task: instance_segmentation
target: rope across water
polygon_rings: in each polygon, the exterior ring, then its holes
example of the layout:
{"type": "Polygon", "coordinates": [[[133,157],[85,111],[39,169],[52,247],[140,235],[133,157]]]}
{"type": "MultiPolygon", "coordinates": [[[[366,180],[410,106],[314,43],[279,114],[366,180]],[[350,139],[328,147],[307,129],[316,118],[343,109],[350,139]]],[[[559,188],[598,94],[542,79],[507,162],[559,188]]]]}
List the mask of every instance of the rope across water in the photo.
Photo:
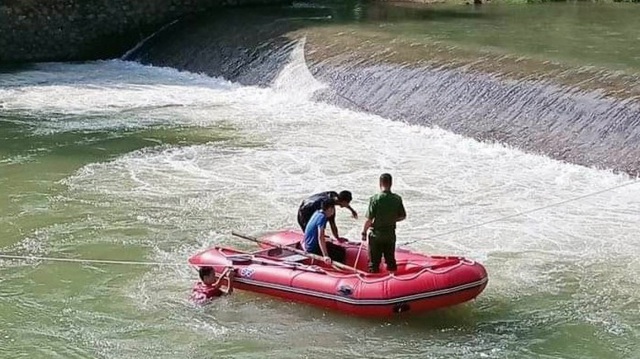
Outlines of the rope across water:
{"type": "MultiPolygon", "coordinates": [[[[640,178],[632,181],[598,191],[579,196],[547,205],[529,210],[502,217],[468,226],[462,227],[427,237],[405,242],[399,245],[405,246],[419,242],[432,239],[494,223],[516,217],[558,206],[571,202],[591,197],[617,189],[640,183],[640,178]]],[[[83,258],[65,258],[55,257],[35,256],[0,254],[0,259],[27,260],[52,261],[57,262],[82,263],[104,264],[123,265],[150,266],[184,266],[189,264],[178,262],[137,261],[127,260],[87,259],[83,258]]]]}
{"type": "Polygon", "coordinates": [[[462,227],[427,237],[405,242],[400,244],[401,246],[405,246],[419,242],[436,238],[459,232],[506,220],[512,218],[536,212],[586,198],[591,197],[617,189],[635,184],[640,183],[640,178],[632,181],[598,191],[561,201],[540,207],[506,216],[468,226],[462,227]]]}

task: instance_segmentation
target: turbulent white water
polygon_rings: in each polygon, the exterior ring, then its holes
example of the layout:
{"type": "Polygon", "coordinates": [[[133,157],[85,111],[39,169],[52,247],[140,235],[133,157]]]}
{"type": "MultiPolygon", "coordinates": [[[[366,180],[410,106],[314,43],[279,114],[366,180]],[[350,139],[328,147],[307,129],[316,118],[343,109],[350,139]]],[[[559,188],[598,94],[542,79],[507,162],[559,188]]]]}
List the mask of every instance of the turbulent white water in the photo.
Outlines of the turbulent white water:
{"type": "MultiPolygon", "coordinates": [[[[68,188],[65,197],[113,207],[115,218],[137,226],[155,227],[153,260],[186,261],[187,256],[214,243],[239,244],[229,236],[231,230],[257,233],[294,226],[298,203],[306,196],[317,191],[349,189],[354,193],[354,207],[363,217],[368,197],[377,191],[377,178],[382,171],[394,174],[394,190],[404,197],[408,217],[398,228],[399,241],[415,240],[557,202],[629,182],[628,177],[559,162],[496,145],[484,144],[436,129],[408,125],[305,100],[313,90],[322,86],[307,77],[302,88],[295,88],[301,67],[289,66],[298,76],[283,72],[277,81],[277,90],[241,87],[219,79],[118,61],[78,65],[44,64],[36,70],[4,76],[0,97],[3,110],[15,113],[49,114],[47,121],[25,119],[35,134],[188,126],[209,129],[231,126],[237,133],[233,139],[195,145],[151,147],[132,152],[111,161],[87,165],[63,181],[68,188]]],[[[479,352],[487,357],[536,356],[517,351],[537,339],[526,328],[575,323],[593,326],[596,335],[625,339],[638,338],[640,272],[638,226],[640,210],[640,183],[531,214],[417,243],[412,247],[431,253],[464,255],[483,262],[488,269],[490,282],[478,303],[489,310],[508,302],[512,318],[500,318],[491,330],[455,335],[437,332],[424,339],[420,333],[405,333],[399,338],[381,328],[370,330],[365,324],[336,323],[317,317],[295,329],[287,324],[300,321],[304,308],[287,306],[284,314],[261,304],[259,298],[240,296],[233,308],[201,318],[199,314],[175,308],[184,304],[184,290],[195,278],[189,270],[152,270],[126,289],[139,310],[160,313],[165,309],[177,312],[157,325],[163,328],[179,325],[207,340],[227,335],[234,323],[243,328],[241,337],[280,341],[288,356],[306,353],[372,357],[368,354],[381,340],[391,343],[376,354],[390,357],[421,353],[475,357],[479,352]],[[358,331],[366,331],[372,339],[366,343],[358,339],[358,331]],[[294,338],[322,334],[306,344],[294,338]],[[349,345],[327,352],[336,342],[349,345]],[[215,325],[216,321],[227,320],[227,326],[215,325]],[[510,319],[520,322],[510,327],[510,319]]],[[[153,340],[145,345],[134,341],[105,345],[120,354],[145,348],[151,356],[162,344],[153,340]]],[[[337,221],[343,235],[357,238],[363,220],[353,221],[346,211],[338,210],[337,221]]],[[[284,350],[263,343],[272,357],[284,357],[284,350]]],[[[250,345],[241,350],[243,357],[252,357],[250,345]]],[[[176,355],[193,349],[186,345],[175,349],[176,355]]]]}

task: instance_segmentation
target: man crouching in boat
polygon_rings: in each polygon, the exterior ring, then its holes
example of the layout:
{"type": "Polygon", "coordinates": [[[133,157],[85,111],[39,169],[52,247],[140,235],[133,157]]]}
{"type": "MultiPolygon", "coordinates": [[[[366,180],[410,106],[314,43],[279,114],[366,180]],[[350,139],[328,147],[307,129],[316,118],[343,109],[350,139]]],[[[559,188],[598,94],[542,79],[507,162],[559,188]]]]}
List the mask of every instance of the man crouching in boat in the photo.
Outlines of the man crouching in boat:
{"type": "MultiPolygon", "coordinates": [[[[334,204],[351,211],[352,217],[356,220],[358,217],[357,212],[351,208],[350,203],[352,200],[352,192],[344,190],[339,193],[332,191],[323,192],[315,194],[309,197],[302,202],[298,210],[297,216],[297,220],[303,233],[306,231],[306,227],[314,213],[321,209],[321,203],[328,201],[333,201],[334,204]]],[[[333,234],[336,239],[341,241],[335,221],[335,212],[327,218],[333,234]]]]}
{"type": "Polygon", "coordinates": [[[335,214],[335,208],[333,200],[327,200],[322,202],[321,209],[317,210],[311,217],[305,228],[304,237],[301,243],[302,248],[305,252],[323,256],[325,263],[330,264],[332,261],[327,246],[325,231],[327,219],[335,214]]]}
{"type": "Polygon", "coordinates": [[[216,276],[215,269],[209,266],[201,267],[198,270],[201,281],[196,284],[193,289],[191,299],[198,304],[203,304],[215,297],[219,297],[226,294],[231,294],[233,291],[233,286],[234,267],[226,267],[219,277],[216,276]],[[224,282],[226,279],[226,286],[224,282]]]}

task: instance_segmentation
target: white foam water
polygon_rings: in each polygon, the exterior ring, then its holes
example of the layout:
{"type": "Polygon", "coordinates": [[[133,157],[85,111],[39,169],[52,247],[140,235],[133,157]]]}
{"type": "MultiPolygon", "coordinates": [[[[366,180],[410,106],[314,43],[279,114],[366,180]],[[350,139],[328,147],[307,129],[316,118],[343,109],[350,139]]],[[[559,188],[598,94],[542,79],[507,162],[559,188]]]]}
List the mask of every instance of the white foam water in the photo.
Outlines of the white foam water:
{"type": "MultiPolygon", "coordinates": [[[[310,92],[291,94],[296,76],[280,75],[277,90],[235,86],[219,79],[117,61],[81,65],[47,65],[34,72],[17,74],[0,93],[4,107],[17,111],[57,112],[75,116],[71,120],[35,122],[36,131],[64,132],[164,125],[211,128],[228,123],[240,134],[238,140],[195,145],[151,147],[132,152],[111,161],[86,165],[64,181],[70,196],[78,199],[107,200],[140,226],[156,226],[172,234],[157,240],[181,234],[190,239],[178,248],[157,243],[156,259],[185,260],[192,252],[214,244],[238,245],[229,235],[232,229],[252,233],[295,227],[296,208],[304,197],[317,191],[349,189],[354,195],[353,206],[362,218],[354,222],[345,211],[339,209],[337,219],[341,234],[357,239],[369,196],[377,192],[377,178],[383,171],[394,175],[394,190],[404,197],[408,218],[397,227],[399,242],[424,238],[412,248],[430,253],[464,255],[483,262],[489,271],[490,283],[482,297],[488,310],[501,303],[529,297],[552,301],[559,295],[558,305],[548,304],[550,314],[590,326],[614,336],[637,337],[638,311],[624,311],[639,302],[637,277],[628,275],[639,271],[640,240],[636,234],[640,206],[640,183],[519,217],[429,240],[433,235],[631,182],[627,176],[568,164],[494,144],[481,143],[437,129],[413,126],[306,100],[310,92]],[[46,86],[32,83],[43,76],[48,80],[46,86]]],[[[183,294],[166,286],[187,286],[194,277],[187,269],[175,271],[152,271],[135,282],[131,296],[140,299],[140,311],[176,311],[174,320],[191,320],[197,315],[179,308],[183,294]]],[[[479,332],[477,339],[431,336],[430,352],[473,357],[474,353],[496,358],[519,345],[517,337],[526,331],[527,323],[508,326],[506,336],[479,332]],[[454,349],[444,342],[453,341],[454,349]]],[[[281,341],[296,353],[294,329],[276,326],[276,310],[251,297],[244,297],[229,311],[269,333],[245,333],[245,338],[257,335],[281,341]]],[[[524,315],[533,327],[552,319],[538,316],[535,303],[525,303],[522,308],[534,308],[524,315]]],[[[384,352],[416,354],[395,338],[384,352]]],[[[357,329],[341,322],[335,330],[346,333],[357,329]]],[[[208,331],[206,323],[192,322],[193,331],[208,331]]],[[[318,327],[306,326],[300,330],[311,336],[318,327]]],[[[227,330],[213,325],[214,337],[227,330]]],[[[380,333],[374,341],[384,342],[388,333],[380,333]]],[[[318,324],[324,333],[334,324],[318,324]]],[[[421,338],[409,334],[408,339],[423,343],[421,338]]],[[[289,314],[295,321],[306,314],[289,314]]],[[[337,349],[334,355],[353,355],[337,349]]]]}

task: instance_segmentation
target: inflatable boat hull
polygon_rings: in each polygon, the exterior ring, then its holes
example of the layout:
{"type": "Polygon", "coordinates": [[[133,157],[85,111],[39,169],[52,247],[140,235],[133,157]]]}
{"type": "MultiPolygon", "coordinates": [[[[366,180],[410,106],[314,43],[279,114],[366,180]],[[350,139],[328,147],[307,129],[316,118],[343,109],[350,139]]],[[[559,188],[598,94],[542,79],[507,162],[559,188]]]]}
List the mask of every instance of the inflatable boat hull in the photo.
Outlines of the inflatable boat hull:
{"type": "MultiPolygon", "coordinates": [[[[234,288],[304,303],[357,316],[370,317],[384,317],[402,313],[419,313],[460,304],[476,298],[485,288],[488,280],[486,271],[481,264],[461,257],[428,256],[399,248],[396,252],[397,273],[388,273],[383,263],[380,273],[363,275],[336,270],[327,265],[274,246],[262,245],[262,250],[250,253],[223,247],[214,247],[191,257],[188,262],[195,266],[212,266],[218,268],[231,265],[235,270],[234,288]]],[[[366,246],[359,255],[360,243],[350,242],[331,242],[345,251],[345,264],[366,270],[368,262],[366,246]]],[[[302,234],[294,231],[281,231],[262,238],[279,245],[298,248],[302,234]]]]}

